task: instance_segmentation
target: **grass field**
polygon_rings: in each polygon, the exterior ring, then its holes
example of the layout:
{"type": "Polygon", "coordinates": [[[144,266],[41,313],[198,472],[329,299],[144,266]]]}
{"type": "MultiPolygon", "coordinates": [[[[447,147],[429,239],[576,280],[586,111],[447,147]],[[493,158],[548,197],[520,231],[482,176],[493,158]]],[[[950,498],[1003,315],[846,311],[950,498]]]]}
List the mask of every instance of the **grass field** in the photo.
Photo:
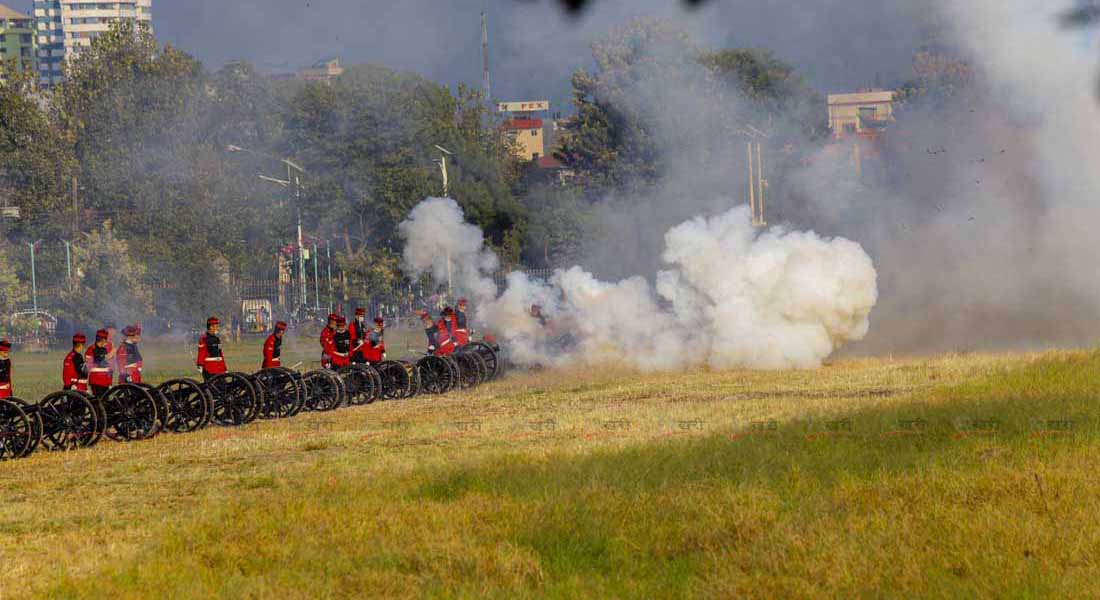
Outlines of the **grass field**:
{"type": "MultiPolygon", "coordinates": [[[[814,371],[691,373],[669,376],[600,369],[517,374],[469,392],[390,402],[232,429],[217,428],[130,445],[105,443],[93,449],[0,463],[0,597],[223,597],[227,598],[452,597],[990,597],[1098,596],[1100,461],[1095,400],[1100,387],[1100,353],[1033,355],[956,355],[917,359],[850,359],[814,371]]],[[[183,348],[149,348],[150,380],[189,373],[183,348]]],[[[27,377],[40,372],[56,378],[60,357],[17,357],[17,394],[34,399],[27,377]]],[[[228,348],[230,366],[255,363],[257,343],[228,348]]],[[[287,354],[313,357],[313,345],[304,343],[287,354]]]]}

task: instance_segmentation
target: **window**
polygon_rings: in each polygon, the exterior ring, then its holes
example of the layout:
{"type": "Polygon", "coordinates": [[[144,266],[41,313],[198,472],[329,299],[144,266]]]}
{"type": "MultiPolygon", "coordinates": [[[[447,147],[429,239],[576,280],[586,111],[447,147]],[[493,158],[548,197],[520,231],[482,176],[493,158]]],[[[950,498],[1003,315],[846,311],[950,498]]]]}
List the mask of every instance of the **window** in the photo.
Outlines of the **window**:
{"type": "Polygon", "coordinates": [[[539,130],[535,129],[531,131],[531,135],[534,137],[537,137],[538,135],[538,131],[539,130]]]}
{"type": "Polygon", "coordinates": [[[875,107],[859,107],[859,115],[860,119],[874,120],[876,118],[877,110],[875,107]]]}

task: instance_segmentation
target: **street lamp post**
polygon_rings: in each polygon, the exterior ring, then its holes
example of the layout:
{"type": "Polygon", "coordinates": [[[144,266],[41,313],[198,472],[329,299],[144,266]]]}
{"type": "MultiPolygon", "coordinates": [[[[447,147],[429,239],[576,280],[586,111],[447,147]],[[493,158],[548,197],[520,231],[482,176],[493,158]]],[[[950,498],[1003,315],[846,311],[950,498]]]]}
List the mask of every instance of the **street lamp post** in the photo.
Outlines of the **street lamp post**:
{"type": "Polygon", "coordinates": [[[27,241],[27,244],[30,248],[30,254],[32,278],[32,295],[33,309],[36,315],[38,312],[36,278],[36,269],[35,252],[36,246],[43,240],[38,240],[32,243],[27,241]]]}
{"type": "Polygon", "coordinates": [[[329,313],[333,312],[334,306],[334,300],[331,257],[330,242],[326,239],[326,259],[328,283],[329,309],[329,313]]]}
{"type": "Polygon", "coordinates": [[[66,252],[66,262],[67,274],[69,290],[72,291],[73,286],[72,277],[71,254],[71,241],[63,240],[66,252]]]}
{"type": "MultiPolygon", "coordinates": [[[[441,152],[440,159],[434,161],[440,165],[443,183],[443,197],[448,197],[449,187],[447,164],[447,156],[452,156],[453,153],[439,145],[435,144],[434,148],[441,152]]],[[[452,294],[452,257],[448,251],[447,260],[447,283],[448,295],[452,294]]]]}
{"type": "Polygon", "coordinates": [[[320,310],[319,297],[319,256],[316,243],[313,243],[313,250],[314,275],[315,293],[315,309],[320,310]]]}

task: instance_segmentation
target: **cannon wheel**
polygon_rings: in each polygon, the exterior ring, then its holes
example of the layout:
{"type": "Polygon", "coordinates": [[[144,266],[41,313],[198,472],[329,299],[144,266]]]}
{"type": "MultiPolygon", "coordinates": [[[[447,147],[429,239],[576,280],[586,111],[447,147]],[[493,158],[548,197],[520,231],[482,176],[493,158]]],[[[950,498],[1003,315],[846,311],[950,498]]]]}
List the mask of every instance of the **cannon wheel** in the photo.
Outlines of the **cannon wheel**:
{"type": "Polygon", "coordinates": [[[395,361],[382,361],[375,367],[381,378],[382,383],[381,388],[381,397],[384,399],[399,399],[404,398],[407,391],[410,387],[410,374],[403,363],[395,361]]]}
{"type": "Polygon", "coordinates": [[[153,398],[157,405],[158,421],[158,428],[156,433],[158,434],[166,428],[169,415],[169,408],[167,399],[156,386],[151,385],[147,383],[135,383],[146,389],[153,398]]]}
{"type": "Polygon", "coordinates": [[[206,384],[206,388],[213,400],[213,410],[211,416],[212,421],[221,426],[242,426],[255,420],[258,412],[257,392],[246,374],[230,372],[217,375],[209,379],[206,384]]]}
{"type": "Polygon", "coordinates": [[[137,384],[123,383],[110,388],[103,396],[101,400],[107,423],[104,435],[115,441],[136,441],[149,439],[155,436],[160,428],[157,402],[149,389],[137,384]]]}
{"type": "Polygon", "coordinates": [[[266,419],[285,418],[295,415],[301,410],[304,394],[303,384],[293,371],[282,367],[262,370],[254,375],[253,379],[264,391],[264,400],[260,412],[260,418],[266,419]]]}
{"type": "Polygon", "coordinates": [[[34,452],[40,444],[43,434],[43,424],[39,413],[39,409],[37,405],[33,405],[17,397],[9,397],[8,400],[20,405],[23,410],[31,420],[33,428],[29,447],[24,450],[23,457],[28,456],[34,452]]]}
{"type": "Polygon", "coordinates": [[[411,398],[420,394],[423,390],[423,382],[420,371],[415,362],[407,360],[401,360],[399,361],[409,375],[409,385],[403,396],[405,398],[411,398]]]}
{"type": "Polygon", "coordinates": [[[365,369],[369,375],[372,382],[371,395],[367,403],[371,403],[378,399],[382,398],[383,388],[382,378],[375,365],[367,363],[358,364],[358,366],[365,369]]]}
{"type": "Polygon", "coordinates": [[[60,391],[47,396],[38,404],[38,413],[43,428],[42,445],[49,450],[67,450],[94,446],[102,438],[106,425],[101,404],[90,396],[78,391],[60,391]]]}
{"type": "Polygon", "coordinates": [[[26,455],[31,445],[34,431],[32,420],[23,409],[20,403],[7,399],[0,399],[0,460],[20,458],[26,455]]]}
{"type": "Polygon", "coordinates": [[[462,389],[468,389],[479,385],[484,382],[487,372],[487,368],[482,358],[475,352],[461,352],[454,355],[454,360],[458,363],[460,376],[459,377],[459,384],[462,389]]]}
{"type": "Polygon", "coordinates": [[[340,369],[338,373],[343,382],[346,391],[347,403],[352,406],[359,406],[372,403],[376,397],[375,382],[371,367],[364,365],[350,365],[340,369]]]}
{"type": "Polygon", "coordinates": [[[209,399],[200,383],[192,379],[183,378],[166,381],[156,388],[166,400],[168,408],[165,427],[170,431],[177,433],[189,433],[205,427],[209,423],[210,417],[210,410],[209,399]]]}
{"type": "Polygon", "coordinates": [[[247,379],[253,389],[255,397],[254,401],[256,408],[254,416],[245,423],[249,423],[257,419],[262,417],[268,402],[267,391],[257,378],[257,374],[245,374],[240,374],[247,379]]]}
{"type": "Polygon", "coordinates": [[[343,402],[346,391],[342,380],[334,371],[327,369],[323,369],[307,372],[304,377],[308,391],[306,406],[309,410],[322,412],[334,410],[340,406],[343,402]]]}
{"type": "Polygon", "coordinates": [[[500,373],[500,368],[499,353],[489,345],[483,342],[475,342],[466,346],[467,351],[471,351],[479,355],[485,363],[487,368],[487,376],[484,381],[495,379],[500,373]]]}
{"type": "Polygon", "coordinates": [[[439,356],[426,356],[417,361],[416,365],[421,379],[423,391],[430,394],[444,394],[450,391],[455,385],[455,375],[450,362],[439,356]]]}

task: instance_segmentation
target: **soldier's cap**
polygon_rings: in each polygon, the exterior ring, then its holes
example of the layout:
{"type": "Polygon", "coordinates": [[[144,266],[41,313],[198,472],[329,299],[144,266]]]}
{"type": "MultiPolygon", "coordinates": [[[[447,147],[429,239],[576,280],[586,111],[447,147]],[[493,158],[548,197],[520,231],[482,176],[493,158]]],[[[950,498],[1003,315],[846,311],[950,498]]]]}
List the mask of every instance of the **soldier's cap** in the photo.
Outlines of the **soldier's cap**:
{"type": "Polygon", "coordinates": [[[213,317],[208,318],[206,322],[207,327],[209,327],[213,325],[219,325],[220,323],[219,319],[217,317],[211,316],[213,317]]]}
{"type": "Polygon", "coordinates": [[[443,310],[441,314],[444,316],[450,316],[454,314],[454,310],[452,307],[448,306],[443,309],[443,310]]]}
{"type": "Polygon", "coordinates": [[[5,351],[10,350],[12,345],[11,344],[7,339],[2,339],[4,340],[0,340],[0,351],[5,351]]]}
{"type": "Polygon", "coordinates": [[[365,309],[360,307],[361,308],[356,308],[355,313],[356,316],[364,316],[366,315],[366,311],[365,309]]]}
{"type": "Polygon", "coordinates": [[[430,318],[430,314],[427,311],[418,309],[414,311],[416,315],[422,319],[429,318],[430,318]]]}
{"type": "Polygon", "coordinates": [[[346,325],[346,318],[342,316],[338,315],[335,319],[337,326],[346,325]]]}
{"type": "Polygon", "coordinates": [[[463,297],[462,297],[457,300],[458,305],[464,305],[468,303],[468,302],[467,298],[463,297]]]}
{"type": "Polygon", "coordinates": [[[86,343],[86,338],[84,334],[80,333],[77,333],[73,336],[72,341],[74,345],[86,343]]]}
{"type": "Polygon", "coordinates": [[[340,316],[335,313],[330,313],[327,318],[328,321],[335,321],[340,316]]]}
{"type": "Polygon", "coordinates": [[[384,324],[384,319],[380,316],[374,318],[374,323],[379,324],[384,324]]]}
{"type": "Polygon", "coordinates": [[[275,330],[278,331],[285,331],[287,328],[287,323],[286,323],[282,321],[278,321],[275,325],[275,330]]]}
{"type": "Polygon", "coordinates": [[[140,335],[140,329],[135,326],[131,325],[127,326],[123,329],[123,335],[128,337],[140,335]]]}
{"type": "Polygon", "coordinates": [[[486,334],[483,338],[483,340],[487,343],[491,344],[495,344],[497,340],[495,336],[491,334],[486,334]]]}
{"type": "Polygon", "coordinates": [[[109,332],[105,329],[101,329],[96,332],[96,340],[106,340],[109,336],[109,332]]]}

